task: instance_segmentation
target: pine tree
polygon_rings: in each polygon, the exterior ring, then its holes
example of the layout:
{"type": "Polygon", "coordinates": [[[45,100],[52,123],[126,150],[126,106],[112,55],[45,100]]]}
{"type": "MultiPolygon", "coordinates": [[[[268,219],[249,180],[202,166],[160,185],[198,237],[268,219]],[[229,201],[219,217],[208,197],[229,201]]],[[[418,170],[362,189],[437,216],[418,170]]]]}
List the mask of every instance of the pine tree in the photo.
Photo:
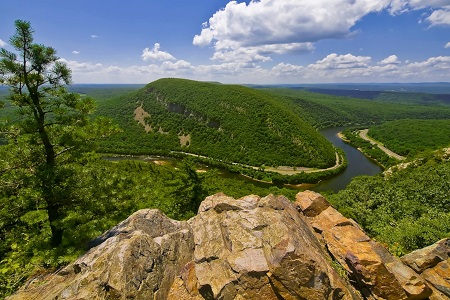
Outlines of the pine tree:
{"type": "Polygon", "coordinates": [[[70,175],[70,171],[63,167],[73,162],[83,154],[91,150],[93,140],[103,136],[107,136],[118,129],[107,120],[99,118],[91,123],[89,114],[93,112],[95,105],[93,99],[69,92],[66,87],[71,83],[71,71],[66,64],[59,59],[54,48],[34,43],[34,31],[28,21],[16,20],[15,25],[16,31],[9,41],[16,53],[8,51],[2,48],[0,52],[0,84],[8,86],[10,90],[9,99],[13,105],[17,106],[20,117],[20,121],[6,127],[3,132],[9,139],[9,146],[16,150],[25,145],[29,148],[28,154],[18,158],[15,163],[8,161],[3,161],[3,169],[0,174],[10,170],[25,166],[34,172],[51,228],[51,244],[54,248],[60,245],[63,237],[63,228],[59,221],[66,207],[71,205],[71,200],[63,184],[70,175]]]}

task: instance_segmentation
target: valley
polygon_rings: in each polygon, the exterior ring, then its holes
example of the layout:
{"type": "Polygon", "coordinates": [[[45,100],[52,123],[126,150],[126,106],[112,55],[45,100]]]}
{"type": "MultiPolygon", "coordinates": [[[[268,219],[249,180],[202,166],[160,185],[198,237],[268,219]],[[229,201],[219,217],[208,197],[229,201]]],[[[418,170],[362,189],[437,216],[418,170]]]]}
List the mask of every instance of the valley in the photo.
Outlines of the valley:
{"type": "MultiPolygon", "coordinates": [[[[33,168],[27,168],[15,177],[1,177],[5,184],[0,198],[3,204],[1,231],[5,242],[0,250],[6,268],[0,280],[9,284],[34,272],[34,261],[47,261],[49,266],[56,266],[70,262],[84,251],[83,245],[135,211],[142,208],[158,208],[171,218],[187,219],[195,215],[199,204],[206,196],[221,192],[236,198],[251,194],[263,196],[272,193],[293,199],[298,190],[310,189],[323,193],[334,206],[346,216],[354,218],[370,235],[386,245],[392,254],[401,255],[449,236],[448,185],[448,155],[438,150],[450,144],[444,137],[450,117],[450,107],[445,104],[433,105],[419,103],[415,100],[405,103],[406,95],[400,94],[401,101],[390,102],[311,93],[303,90],[267,87],[252,88],[167,78],[144,86],[73,86],[73,90],[95,98],[98,107],[93,117],[106,117],[120,126],[119,132],[97,142],[97,152],[111,156],[122,155],[126,158],[102,160],[101,155],[89,154],[68,165],[65,172],[73,173],[71,181],[64,183],[64,193],[73,197],[75,206],[67,206],[67,212],[61,220],[65,231],[62,246],[54,251],[45,250],[50,239],[36,239],[48,235],[48,222],[42,209],[13,206],[24,199],[38,199],[21,192],[36,190],[33,181],[23,182],[20,190],[14,188],[22,178],[33,178],[33,168]],[[360,129],[368,129],[369,136],[385,144],[387,148],[406,156],[406,167],[395,168],[399,162],[359,136],[360,129]],[[134,160],[134,156],[155,156],[156,163],[134,160]],[[23,233],[27,232],[27,239],[16,242],[23,233]],[[390,166],[389,177],[381,172],[390,166]],[[347,143],[336,135],[342,131],[347,143]],[[14,268],[12,262],[19,262],[20,270],[14,268]],[[429,134],[420,135],[424,127],[429,134]],[[33,252],[34,245],[41,247],[33,252]]],[[[8,143],[0,149],[4,154],[3,163],[20,165],[20,149],[8,143]]],[[[0,96],[6,104],[0,115],[11,122],[22,121],[2,90],[0,96]]],[[[18,285],[9,285],[8,291],[14,290],[18,285]]]]}

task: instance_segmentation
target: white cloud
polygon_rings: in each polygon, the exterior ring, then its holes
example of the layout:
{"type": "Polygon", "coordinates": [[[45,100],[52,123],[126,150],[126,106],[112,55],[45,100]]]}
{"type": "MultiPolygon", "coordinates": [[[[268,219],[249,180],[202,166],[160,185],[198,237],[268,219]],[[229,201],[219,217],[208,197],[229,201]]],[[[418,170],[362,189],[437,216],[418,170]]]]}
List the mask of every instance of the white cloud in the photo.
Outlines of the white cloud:
{"type": "Polygon", "coordinates": [[[153,49],[145,48],[141,56],[144,61],[150,60],[151,61],[160,61],[177,60],[172,55],[167,52],[161,51],[159,51],[160,47],[160,43],[155,43],[153,49]]]}
{"type": "Polygon", "coordinates": [[[410,62],[406,60],[400,62],[396,56],[392,55],[378,62],[372,62],[372,58],[367,56],[356,56],[350,53],[343,55],[332,53],[310,65],[297,65],[283,62],[271,67],[265,68],[254,62],[232,61],[208,65],[194,65],[184,60],[172,61],[165,61],[160,64],[151,64],[144,66],[131,66],[127,67],[111,66],[105,66],[99,63],[83,62],[61,59],[73,70],[73,78],[76,83],[147,83],[163,77],[180,77],[198,80],[212,80],[230,83],[286,83],[349,82],[365,82],[369,81],[380,82],[401,82],[448,81],[450,70],[450,56],[431,57],[422,61],[410,62]]]}
{"type": "Polygon", "coordinates": [[[100,37],[97,35],[91,35],[91,38],[95,39],[100,37]]]}
{"type": "Polygon", "coordinates": [[[63,58],[62,58],[58,60],[66,64],[74,73],[77,72],[93,72],[101,70],[104,68],[102,64],[98,63],[83,62],[79,62],[71,60],[67,60],[63,58]]]}
{"type": "Polygon", "coordinates": [[[450,25],[450,9],[440,9],[432,12],[430,16],[426,18],[426,22],[427,21],[432,24],[430,25],[433,26],[446,25],[450,25]]]}
{"type": "Polygon", "coordinates": [[[432,26],[446,25],[450,25],[450,1],[446,0],[392,0],[391,4],[390,11],[394,15],[403,13],[412,10],[426,9],[430,9],[431,13],[429,14],[428,12],[423,15],[425,15],[424,19],[418,22],[428,21],[432,26]]]}
{"type": "Polygon", "coordinates": [[[219,50],[215,52],[212,58],[214,60],[218,60],[226,62],[265,62],[273,60],[269,55],[274,54],[282,54],[295,52],[300,53],[311,52],[315,49],[312,43],[292,43],[290,44],[270,45],[266,45],[250,47],[240,47],[236,49],[219,50]]]}
{"type": "Polygon", "coordinates": [[[227,50],[234,50],[244,47],[257,47],[269,45],[274,48],[278,47],[283,50],[283,45],[310,43],[329,38],[342,38],[347,36],[351,33],[351,29],[359,19],[371,12],[381,11],[389,5],[389,0],[335,0],[331,10],[329,0],[286,0],[282,1],[266,0],[252,1],[248,4],[244,2],[230,1],[225,8],[216,12],[209,20],[200,33],[194,37],[193,44],[200,46],[214,45],[216,51],[227,50]]]}
{"type": "Polygon", "coordinates": [[[449,70],[450,68],[450,56],[439,56],[437,57],[432,57],[427,60],[422,62],[418,62],[410,63],[407,67],[412,68],[421,69],[421,68],[430,70],[435,69],[436,71],[441,70],[449,70]]]}
{"type": "Polygon", "coordinates": [[[388,0],[335,0],[331,10],[329,0],[286,0],[282,1],[266,0],[252,1],[248,4],[234,1],[229,2],[224,9],[217,12],[209,19],[208,26],[202,29],[201,33],[195,36],[193,41],[195,45],[203,46],[211,44],[214,40],[218,42],[220,47],[227,47],[235,43],[241,46],[253,46],[269,44],[279,44],[313,42],[329,37],[339,38],[347,36],[350,32],[351,27],[361,18],[367,14],[373,12],[380,11],[390,5],[388,0]]]}
{"type": "Polygon", "coordinates": [[[191,69],[191,65],[190,63],[183,60],[180,60],[174,63],[170,61],[166,61],[162,63],[161,68],[164,70],[172,71],[183,70],[189,70],[191,69]]]}
{"type": "Polygon", "coordinates": [[[400,61],[399,61],[397,56],[396,55],[392,55],[388,57],[379,62],[379,64],[385,65],[392,64],[398,64],[402,62],[400,61]]]}
{"type": "Polygon", "coordinates": [[[295,65],[291,64],[281,63],[272,68],[272,72],[277,76],[299,76],[303,74],[304,74],[304,69],[306,69],[302,66],[295,65]]]}
{"type": "Polygon", "coordinates": [[[0,39],[0,47],[4,47],[8,44],[7,43],[0,39]]]}
{"type": "Polygon", "coordinates": [[[450,42],[448,42],[445,46],[444,48],[450,48],[450,42]]]}
{"type": "Polygon", "coordinates": [[[80,54],[80,52],[75,50],[76,51],[72,51],[72,55],[73,54],[77,55],[80,54]]]}
{"type": "Polygon", "coordinates": [[[450,0],[335,0],[331,2],[327,0],[252,0],[244,2],[231,1],[222,9],[213,14],[207,22],[203,23],[201,32],[193,37],[193,44],[199,46],[213,46],[215,52],[211,59],[226,62],[236,60],[243,62],[264,62],[272,60],[271,55],[292,52],[296,52],[295,46],[290,49],[285,45],[302,45],[302,52],[314,50],[314,43],[320,40],[332,38],[338,39],[349,37],[358,32],[353,31],[355,24],[368,14],[388,10],[394,15],[403,13],[412,10],[429,9],[424,15],[424,20],[428,22],[433,26],[450,24],[450,0]]]}
{"type": "Polygon", "coordinates": [[[335,53],[330,54],[322,60],[318,61],[314,64],[310,64],[308,67],[309,69],[318,70],[341,69],[365,68],[371,60],[371,57],[361,56],[355,56],[351,54],[342,55],[338,55],[335,53]]]}
{"type": "Polygon", "coordinates": [[[394,14],[399,14],[410,10],[414,10],[428,8],[444,8],[449,6],[450,4],[448,0],[392,0],[391,3],[390,8],[390,12],[394,14]]]}

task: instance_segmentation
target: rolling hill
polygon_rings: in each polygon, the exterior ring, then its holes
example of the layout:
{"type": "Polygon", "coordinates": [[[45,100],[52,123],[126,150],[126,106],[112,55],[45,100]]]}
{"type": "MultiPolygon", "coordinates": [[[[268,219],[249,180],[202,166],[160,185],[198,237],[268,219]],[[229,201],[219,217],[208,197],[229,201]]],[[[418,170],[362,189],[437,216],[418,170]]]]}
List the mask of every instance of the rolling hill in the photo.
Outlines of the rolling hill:
{"type": "Polygon", "coordinates": [[[182,152],[205,156],[226,162],[234,162],[254,166],[295,166],[325,168],[333,166],[336,161],[335,151],[332,145],[285,102],[280,100],[278,96],[264,91],[236,85],[227,85],[179,79],[161,79],[151,83],[135,92],[109,100],[100,106],[98,114],[115,118],[124,131],[101,145],[102,151],[113,153],[136,154],[175,154],[182,152]]]}
{"type": "MultiPolygon", "coordinates": [[[[396,98],[391,100],[373,99],[374,100],[351,98],[347,97],[314,93],[302,90],[289,89],[283,88],[266,88],[262,90],[270,92],[279,97],[299,115],[305,120],[317,128],[321,128],[352,125],[360,125],[369,126],[395,120],[404,119],[450,119],[450,105],[445,105],[442,101],[438,104],[413,98],[406,98],[403,96],[412,94],[393,93],[389,96],[396,98]]],[[[427,95],[431,98],[437,95],[427,95]]]]}

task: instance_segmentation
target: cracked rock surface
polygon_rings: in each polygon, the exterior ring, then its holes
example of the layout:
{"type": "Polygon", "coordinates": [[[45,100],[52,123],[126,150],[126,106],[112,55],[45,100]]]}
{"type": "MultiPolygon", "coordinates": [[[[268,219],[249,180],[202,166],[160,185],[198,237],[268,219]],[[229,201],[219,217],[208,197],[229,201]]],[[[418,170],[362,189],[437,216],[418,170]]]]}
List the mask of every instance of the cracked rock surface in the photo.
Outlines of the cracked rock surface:
{"type": "Polygon", "coordinates": [[[320,195],[313,192],[298,193],[296,204],[281,196],[247,196],[237,200],[222,194],[217,194],[206,198],[199,207],[198,215],[187,221],[176,221],[168,218],[158,210],[141,210],[91,242],[89,251],[73,263],[56,273],[30,281],[8,300],[29,299],[59,300],[110,299],[162,299],[185,300],[217,299],[230,300],[257,299],[306,299],[311,300],[334,299],[425,299],[429,297],[433,300],[448,296],[448,241],[443,241],[424,252],[419,252],[403,259],[411,268],[407,267],[400,259],[392,257],[386,250],[369,238],[355,222],[342,216],[320,195]],[[339,261],[341,265],[340,278],[335,269],[339,261]],[[432,285],[432,290],[427,286],[426,281],[432,285]],[[351,274],[346,279],[343,273],[351,274]]]}

